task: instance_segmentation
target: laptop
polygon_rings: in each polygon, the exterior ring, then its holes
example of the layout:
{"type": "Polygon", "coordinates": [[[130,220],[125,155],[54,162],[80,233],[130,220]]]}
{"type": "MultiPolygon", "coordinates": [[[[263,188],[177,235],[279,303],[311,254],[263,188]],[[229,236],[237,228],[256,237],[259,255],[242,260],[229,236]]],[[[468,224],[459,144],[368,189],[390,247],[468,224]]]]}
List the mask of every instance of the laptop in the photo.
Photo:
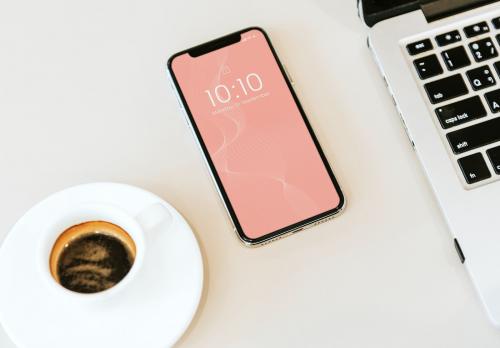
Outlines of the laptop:
{"type": "Polygon", "coordinates": [[[500,0],[358,0],[359,15],[369,28],[368,45],[393,98],[409,140],[421,163],[451,231],[452,239],[461,261],[467,269],[488,314],[494,325],[500,328],[500,0]]]}

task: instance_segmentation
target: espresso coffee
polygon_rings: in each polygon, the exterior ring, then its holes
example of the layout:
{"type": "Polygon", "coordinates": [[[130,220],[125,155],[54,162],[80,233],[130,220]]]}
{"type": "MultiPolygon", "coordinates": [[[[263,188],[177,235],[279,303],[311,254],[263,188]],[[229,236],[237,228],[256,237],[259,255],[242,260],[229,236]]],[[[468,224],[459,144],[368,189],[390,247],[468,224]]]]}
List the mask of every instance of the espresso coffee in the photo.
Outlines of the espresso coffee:
{"type": "Polygon", "coordinates": [[[104,291],[118,284],[129,272],[134,262],[136,250],[134,242],[128,233],[117,225],[103,221],[90,221],[69,228],[60,235],[53,248],[50,259],[50,266],[52,275],[59,284],[72,291],[89,294],[104,291]]]}

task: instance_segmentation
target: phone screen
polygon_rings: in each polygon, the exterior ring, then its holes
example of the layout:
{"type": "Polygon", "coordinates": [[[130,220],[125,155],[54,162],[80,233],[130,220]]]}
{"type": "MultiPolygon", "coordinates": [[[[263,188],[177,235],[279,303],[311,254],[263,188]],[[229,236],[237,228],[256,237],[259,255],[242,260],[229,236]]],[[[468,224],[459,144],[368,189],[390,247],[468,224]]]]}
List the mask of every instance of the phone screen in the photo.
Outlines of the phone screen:
{"type": "Polygon", "coordinates": [[[275,55],[264,33],[259,28],[240,33],[237,42],[202,54],[187,52],[174,57],[171,63],[171,70],[187,105],[187,109],[216,176],[244,235],[251,239],[256,239],[337,209],[341,200],[335,180],[306,122],[298,102],[292,93],[275,55]]]}

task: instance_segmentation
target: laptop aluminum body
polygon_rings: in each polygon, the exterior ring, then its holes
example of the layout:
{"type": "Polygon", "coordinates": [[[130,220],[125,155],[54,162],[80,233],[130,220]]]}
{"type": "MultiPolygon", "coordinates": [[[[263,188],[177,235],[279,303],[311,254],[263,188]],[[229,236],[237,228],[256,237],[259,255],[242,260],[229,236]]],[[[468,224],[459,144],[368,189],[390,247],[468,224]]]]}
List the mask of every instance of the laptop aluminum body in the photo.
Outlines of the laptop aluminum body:
{"type": "MultiPolygon", "coordinates": [[[[463,31],[465,27],[486,21],[491,32],[477,36],[478,40],[484,37],[492,37],[496,50],[500,52],[500,39],[495,39],[500,30],[494,28],[490,20],[500,16],[500,1],[455,0],[421,1],[391,1],[363,0],[358,3],[360,16],[370,28],[368,42],[371,51],[396,105],[409,139],[423,167],[444,215],[452,235],[450,246],[454,243],[494,326],[500,327],[500,175],[496,174],[493,164],[488,160],[487,151],[500,143],[489,144],[459,155],[454,152],[447,139],[448,130],[441,126],[436,113],[438,107],[469,97],[479,96],[488,114],[481,119],[470,121],[469,126],[500,117],[500,113],[492,112],[484,99],[484,94],[489,91],[500,89],[500,71],[494,73],[496,85],[484,90],[474,91],[466,77],[467,71],[483,64],[491,66],[500,60],[500,56],[483,63],[476,63],[468,45],[477,38],[467,38],[463,31]],[[419,78],[413,56],[408,52],[408,45],[429,38],[435,49],[415,57],[436,54],[443,68],[443,74],[428,80],[433,81],[460,73],[466,82],[469,92],[467,96],[459,97],[446,102],[433,104],[423,85],[428,82],[419,78]],[[466,178],[457,160],[471,153],[482,153],[492,177],[476,183],[468,183],[466,178]],[[448,72],[442,51],[463,45],[471,61],[471,66],[448,72]],[[461,41],[440,48],[436,43],[436,36],[455,31],[461,32],[461,41]]],[[[500,128],[493,131],[500,134],[500,128]]],[[[438,92],[434,97],[441,98],[438,92]]]]}

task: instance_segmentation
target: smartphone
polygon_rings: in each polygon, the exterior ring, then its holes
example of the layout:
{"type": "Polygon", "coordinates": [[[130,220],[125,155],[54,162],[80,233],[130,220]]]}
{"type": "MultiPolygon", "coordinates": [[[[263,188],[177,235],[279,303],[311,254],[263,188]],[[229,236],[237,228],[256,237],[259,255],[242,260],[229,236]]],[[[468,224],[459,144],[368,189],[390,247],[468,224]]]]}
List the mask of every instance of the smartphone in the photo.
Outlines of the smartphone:
{"type": "Polygon", "coordinates": [[[290,80],[274,49],[268,36],[262,28],[251,27],[175,54],[168,60],[168,70],[181,107],[200,147],[219,192],[238,235],[245,244],[251,246],[261,245],[319,223],[337,215],[343,209],[345,202],[344,196],[294,91],[290,80]]]}

